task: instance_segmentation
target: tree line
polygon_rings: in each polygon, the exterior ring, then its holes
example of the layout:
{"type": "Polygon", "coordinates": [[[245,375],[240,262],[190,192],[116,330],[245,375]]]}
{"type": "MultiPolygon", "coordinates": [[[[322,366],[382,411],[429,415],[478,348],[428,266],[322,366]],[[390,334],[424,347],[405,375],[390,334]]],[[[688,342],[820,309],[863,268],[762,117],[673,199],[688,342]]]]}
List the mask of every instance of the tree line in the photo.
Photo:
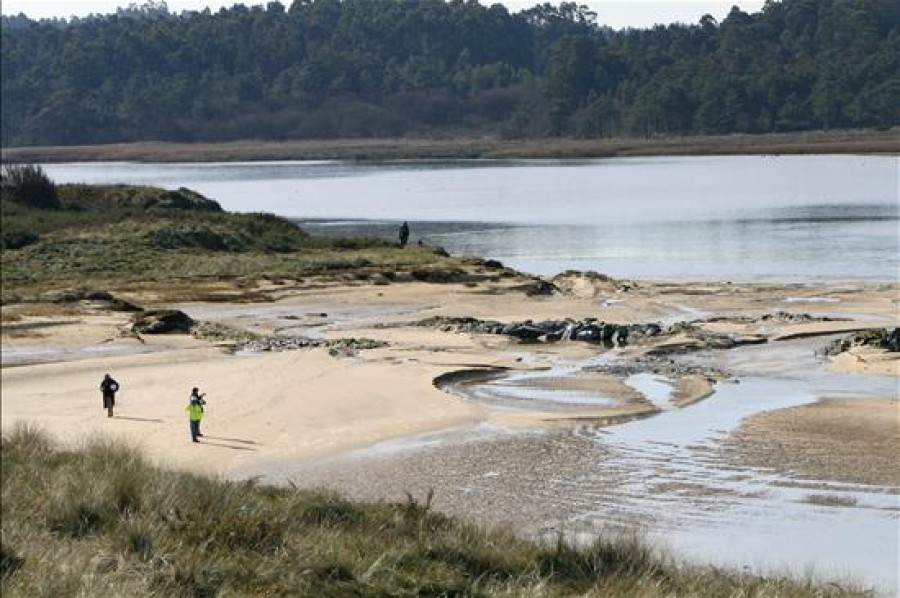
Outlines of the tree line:
{"type": "Polygon", "coordinates": [[[542,4],[514,13],[498,3],[488,7],[475,0],[296,0],[288,6],[274,1],[262,6],[171,13],[162,1],[133,5],[114,14],[80,19],[32,21],[23,15],[2,18],[2,142],[6,145],[73,144],[144,140],[209,141],[249,138],[278,139],[490,134],[513,138],[552,136],[601,137],[741,133],[891,126],[900,124],[900,4],[894,0],[768,0],[760,12],[749,14],[735,6],[720,23],[707,14],[698,23],[616,30],[601,26],[602,17],[575,3],[542,4]]]}

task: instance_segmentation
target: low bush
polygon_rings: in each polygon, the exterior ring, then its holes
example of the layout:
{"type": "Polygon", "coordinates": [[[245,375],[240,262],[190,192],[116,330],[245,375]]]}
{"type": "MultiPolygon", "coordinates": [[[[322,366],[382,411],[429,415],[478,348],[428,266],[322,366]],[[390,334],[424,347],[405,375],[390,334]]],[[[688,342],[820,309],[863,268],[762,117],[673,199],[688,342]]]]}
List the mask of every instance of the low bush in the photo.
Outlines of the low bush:
{"type": "Polygon", "coordinates": [[[58,209],[62,206],[57,193],[57,187],[49,178],[40,166],[27,164],[8,164],[3,167],[0,179],[2,197],[27,206],[38,209],[58,209]]]}

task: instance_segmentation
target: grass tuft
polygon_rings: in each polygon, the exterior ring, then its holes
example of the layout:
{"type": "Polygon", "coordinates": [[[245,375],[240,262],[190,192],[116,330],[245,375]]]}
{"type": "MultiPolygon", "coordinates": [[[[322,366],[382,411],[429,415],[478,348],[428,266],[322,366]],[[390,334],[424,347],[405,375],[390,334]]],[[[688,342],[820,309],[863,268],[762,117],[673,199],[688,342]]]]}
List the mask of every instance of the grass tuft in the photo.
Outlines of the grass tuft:
{"type": "Polygon", "coordinates": [[[0,545],[0,577],[4,582],[13,577],[24,564],[24,559],[19,557],[5,546],[0,545]]]}

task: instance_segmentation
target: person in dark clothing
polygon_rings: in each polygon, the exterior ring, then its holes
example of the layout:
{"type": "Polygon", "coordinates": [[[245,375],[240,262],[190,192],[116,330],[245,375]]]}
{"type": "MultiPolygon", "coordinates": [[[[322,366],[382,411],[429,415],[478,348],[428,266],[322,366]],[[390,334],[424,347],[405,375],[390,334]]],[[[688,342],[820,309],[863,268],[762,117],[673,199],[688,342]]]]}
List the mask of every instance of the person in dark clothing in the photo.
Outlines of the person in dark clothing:
{"type": "Polygon", "coordinates": [[[120,388],[119,384],[107,373],[101,383],[100,388],[102,392],[103,400],[103,408],[107,409],[108,417],[112,418],[114,414],[115,394],[120,388]]]}
{"type": "Polygon", "coordinates": [[[198,438],[203,436],[200,430],[200,425],[204,412],[205,401],[203,398],[206,393],[200,393],[198,388],[194,387],[189,398],[189,403],[185,410],[189,415],[189,420],[192,442],[199,442],[198,438]]]}
{"type": "Polygon", "coordinates": [[[410,230],[407,222],[403,222],[399,230],[399,239],[401,247],[406,246],[409,238],[410,230]]]}

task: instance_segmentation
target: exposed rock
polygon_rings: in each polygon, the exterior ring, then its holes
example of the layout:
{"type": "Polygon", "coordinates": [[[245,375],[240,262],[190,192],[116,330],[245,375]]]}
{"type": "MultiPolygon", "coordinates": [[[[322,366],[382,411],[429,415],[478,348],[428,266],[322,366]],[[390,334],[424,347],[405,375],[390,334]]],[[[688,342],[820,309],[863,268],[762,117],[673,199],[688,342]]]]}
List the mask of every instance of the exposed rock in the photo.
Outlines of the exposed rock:
{"type": "Polygon", "coordinates": [[[627,361],[617,361],[613,363],[587,367],[585,371],[611,374],[623,377],[629,376],[634,374],[647,373],[664,376],[673,379],[691,375],[697,375],[705,377],[712,382],[719,381],[730,378],[727,373],[719,369],[701,365],[681,363],[664,356],[654,355],[643,355],[627,361]]]}
{"type": "Polygon", "coordinates": [[[462,282],[467,281],[469,277],[465,271],[457,268],[447,268],[445,269],[439,269],[415,270],[410,273],[413,279],[421,282],[438,283],[445,283],[462,282]]]}
{"type": "Polygon", "coordinates": [[[714,333],[696,329],[695,330],[674,335],[673,339],[662,343],[651,349],[647,354],[656,355],[664,355],[711,349],[729,349],[744,345],[763,344],[769,341],[766,337],[757,335],[739,335],[714,333]]]}
{"type": "Polygon", "coordinates": [[[261,339],[261,335],[248,331],[212,322],[198,322],[192,327],[191,332],[194,337],[202,340],[221,341],[248,341],[261,339]]]}
{"type": "Polygon", "coordinates": [[[145,310],[137,313],[133,316],[131,330],[139,334],[190,333],[195,323],[193,319],[180,310],[145,310]]]}
{"type": "Polygon", "coordinates": [[[892,352],[900,352],[900,328],[889,329],[885,328],[856,332],[845,337],[834,341],[825,347],[822,351],[825,355],[836,355],[847,351],[856,346],[869,346],[883,349],[892,352]]]}
{"type": "Polygon", "coordinates": [[[373,285],[382,286],[390,285],[392,280],[380,273],[374,273],[369,276],[369,280],[373,285]]]}
{"type": "Polygon", "coordinates": [[[825,316],[816,316],[806,313],[797,313],[781,311],[764,314],[760,316],[732,315],[716,316],[703,320],[695,320],[691,323],[718,323],[723,322],[741,324],[748,324],[764,322],[803,323],[841,321],[846,321],[850,318],[836,318],[825,316]]]}
{"type": "Polygon", "coordinates": [[[511,327],[506,334],[524,341],[535,341],[546,334],[547,334],[547,331],[541,328],[528,324],[519,324],[511,327]]]}
{"type": "Polygon", "coordinates": [[[425,327],[436,328],[445,332],[473,333],[484,334],[496,334],[501,332],[504,327],[501,323],[490,320],[480,320],[476,318],[468,317],[458,317],[436,316],[415,323],[415,325],[425,327]]]}
{"type": "Polygon", "coordinates": [[[527,283],[511,288],[511,290],[517,290],[522,291],[528,296],[547,296],[558,295],[560,292],[558,288],[551,282],[540,279],[536,279],[527,283]]]}
{"type": "Polygon", "coordinates": [[[361,350],[366,350],[389,346],[385,341],[363,338],[347,338],[323,340],[289,336],[268,335],[270,336],[261,336],[248,340],[239,341],[234,348],[238,351],[249,352],[276,352],[309,348],[323,347],[329,349],[329,353],[333,355],[341,354],[346,355],[361,350]]]}
{"type": "Polygon", "coordinates": [[[795,323],[820,322],[827,322],[832,321],[845,320],[845,318],[833,318],[825,316],[816,316],[806,313],[795,313],[779,311],[772,314],[765,314],[758,319],[761,321],[771,321],[795,323]]]}
{"type": "Polygon", "coordinates": [[[659,324],[651,323],[646,325],[644,332],[646,336],[659,336],[662,332],[662,328],[659,324]]]}
{"type": "Polygon", "coordinates": [[[415,323],[415,325],[436,328],[445,332],[453,332],[475,334],[500,334],[528,341],[544,340],[550,342],[566,340],[574,340],[594,343],[625,344],[631,336],[639,337],[652,336],[659,333],[661,329],[658,324],[646,324],[620,325],[612,323],[598,322],[594,317],[578,321],[572,319],[536,321],[529,320],[504,324],[493,320],[481,320],[470,317],[457,317],[435,316],[415,323]]]}

